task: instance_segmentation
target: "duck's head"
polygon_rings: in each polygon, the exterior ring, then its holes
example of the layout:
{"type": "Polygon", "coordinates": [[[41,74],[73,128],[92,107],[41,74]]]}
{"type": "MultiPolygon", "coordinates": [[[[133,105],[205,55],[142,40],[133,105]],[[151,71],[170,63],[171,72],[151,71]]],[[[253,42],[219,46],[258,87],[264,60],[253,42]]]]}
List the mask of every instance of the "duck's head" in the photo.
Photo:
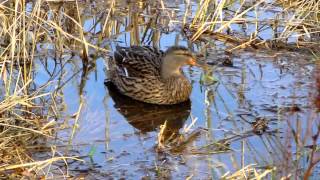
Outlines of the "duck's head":
{"type": "Polygon", "coordinates": [[[164,57],[165,61],[169,61],[166,63],[174,64],[180,66],[189,65],[194,66],[198,65],[196,58],[190,50],[185,47],[181,46],[173,46],[166,50],[164,57]]]}
{"type": "Polygon", "coordinates": [[[164,54],[162,64],[161,71],[161,75],[163,78],[167,78],[171,76],[181,75],[181,67],[188,65],[191,66],[201,66],[201,65],[197,63],[197,60],[195,56],[190,50],[185,47],[181,46],[173,46],[166,50],[164,54]]]}

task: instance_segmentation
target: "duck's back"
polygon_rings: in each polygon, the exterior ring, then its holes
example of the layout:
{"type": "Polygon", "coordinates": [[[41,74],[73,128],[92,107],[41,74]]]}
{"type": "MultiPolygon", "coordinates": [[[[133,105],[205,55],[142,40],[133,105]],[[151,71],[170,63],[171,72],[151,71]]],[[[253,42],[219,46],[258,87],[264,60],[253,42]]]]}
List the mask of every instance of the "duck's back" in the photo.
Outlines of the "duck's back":
{"type": "Polygon", "coordinates": [[[114,83],[121,93],[130,97],[137,100],[150,103],[157,104],[161,103],[161,98],[163,89],[163,85],[161,81],[160,72],[162,58],[163,52],[155,48],[143,46],[134,46],[130,47],[117,47],[117,48],[112,59],[109,59],[108,65],[109,69],[108,78],[114,83]]]}
{"type": "Polygon", "coordinates": [[[143,76],[144,77],[148,75],[151,76],[160,77],[160,70],[163,53],[162,51],[152,47],[146,46],[139,46],[123,47],[117,46],[116,50],[114,54],[114,60],[117,66],[120,67],[124,71],[125,75],[128,75],[132,77],[139,77],[143,76]]]}

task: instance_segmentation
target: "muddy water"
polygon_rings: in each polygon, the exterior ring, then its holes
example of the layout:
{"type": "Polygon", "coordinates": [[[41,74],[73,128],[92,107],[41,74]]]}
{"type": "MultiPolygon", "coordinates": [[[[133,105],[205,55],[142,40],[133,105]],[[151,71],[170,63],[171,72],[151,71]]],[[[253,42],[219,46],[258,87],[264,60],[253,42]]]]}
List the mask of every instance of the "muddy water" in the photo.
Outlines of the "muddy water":
{"type": "MultiPolygon", "coordinates": [[[[313,123],[320,120],[313,104],[315,91],[314,80],[314,65],[311,54],[297,52],[281,51],[237,51],[230,55],[224,55],[225,45],[208,47],[205,59],[210,65],[207,70],[185,67],[184,71],[192,83],[193,89],[189,102],[173,106],[158,106],[141,103],[121,95],[108,83],[106,84],[105,62],[116,45],[129,46],[135,44],[151,44],[164,50],[175,44],[188,46],[198,52],[203,47],[201,43],[192,44],[179,33],[179,25],[166,24],[166,19],[160,19],[162,26],[145,34],[141,24],[137,23],[136,26],[119,26],[119,32],[115,32],[110,39],[102,42],[111,52],[92,56],[89,63],[83,61],[80,56],[74,56],[70,53],[62,54],[59,58],[64,63],[62,69],[56,71],[57,58],[45,57],[47,71],[39,71],[36,75],[36,84],[43,84],[49,80],[53,80],[51,89],[59,88],[56,98],[61,125],[65,128],[57,132],[57,140],[49,143],[58,146],[60,151],[68,155],[80,156],[85,162],[72,162],[69,166],[70,175],[83,176],[89,179],[121,178],[132,179],[161,177],[160,178],[184,179],[190,177],[197,179],[216,179],[229,172],[229,174],[248,166],[260,172],[270,169],[276,170],[267,177],[279,177],[284,174],[295,173],[308,162],[306,156],[300,155],[309,150],[296,148],[297,133],[303,145],[312,145],[311,132],[314,128],[313,123]],[[170,142],[164,143],[164,148],[159,148],[158,136],[161,127],[166,122],[167,127],[161,135],[170,142]],[[54,72],[62,75],[52,79],[47,72],[54,72]],[[226,58],[232,61],[228,64],[221,62],[226,58]],[[75,114],[80,108],[80,115],[77,121],[75,114]],[[77,125],[71,138],[74,123],[77,125]]],[[[124,15],[124,20],[140,22],[129,7],[129,16],[124,15]]],[[[89,18],[82,23],[89,31],[95,22],[89,18]]],[[[99,33],[100,23],[94,33],[99,33]]]]}

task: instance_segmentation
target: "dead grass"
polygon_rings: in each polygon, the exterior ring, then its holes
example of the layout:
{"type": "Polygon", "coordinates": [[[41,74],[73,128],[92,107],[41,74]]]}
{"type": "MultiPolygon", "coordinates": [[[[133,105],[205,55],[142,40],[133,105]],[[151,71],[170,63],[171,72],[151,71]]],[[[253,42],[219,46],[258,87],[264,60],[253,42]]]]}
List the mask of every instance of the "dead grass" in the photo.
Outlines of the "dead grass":
{"type": "Polygon", "coordinates": [[[229,51],[251,47],[256,49],[263,46],[269,48],[277,48],[279,43],[286,47],[294,43],[297,48],[307,46],[319,47],[319,39],[320,29],[319,16],[320,8],[319,1],[298,0],[292,1],[284,0],[280,0],[273,2],[267,2],[263,0],[259,1],[219,1],[203,0],[198,3],[198,8],[190,24],[186,24],[190,33],[188,35],[191,41],[205,41],[211,45],[210,38],[214,38],[223,41],[232,39],[232,43],[229,51]],[[265,36],[265,30],[271,30],[268,36],[265,36]],[[238,4],[237,9],[232,8],[233,4],[238,4]],[[239,32],[242,28],[246,35],[239,32]],[[267,15],[264,15],[265,12],[271,12],[267,15]]]}
{"type": "MultiPolygon", "coordinates": [[[[77,159],[74,157],[66,157],[56,152],[52,151],[52,155],[43,160],[33,160],[33,151],[29,151],[30,146],[46,147],[46,141],[54,138],[57,126],[56,120],[55,101],[52,92],[45,92],[46,87],[50,85],[51,82],[37,86],[34,81],[35,59],[37,52],[35,47],[45,39],[51,39],[54,35],[49,32],[54,29],[58,36],[57,37],[62,39],[71,38],[79,42],[83,43],[84,50],[88,52],[88,47],[97,47],[88,43],[84,40],[64,31],[56,22],[48,20],[48,15],[45,11],[46,3],[42,1],[34,1],[33,7],[31,11],[27,9],[25,1],[2,1],[0,4],[0,70],[0,87],[1,85],[0,105],[0,176],[6,178],[18,178],[22,176],[36,177],[39,176],[46,176],[49,172],[43,170],[49,168],[57,161],[63,161],[67,164],[67,159],[77,159]]],[[[65,167],[62,168],[61,172],[65,172],[65,167]]]]}
{"type": "Polygon", "coordinates": [[[258,180],[265,179],[268,174],[272,173],[273,169],[274,171],[275,169],[276,168],[272,169],[263,170],[255,168],[255,165],[253,164],[249,164],[251,165],[248,165],[231,174],[232,173],[228,172],[221,177],[222,180],[241,180],[245,179],[258,180]]]}

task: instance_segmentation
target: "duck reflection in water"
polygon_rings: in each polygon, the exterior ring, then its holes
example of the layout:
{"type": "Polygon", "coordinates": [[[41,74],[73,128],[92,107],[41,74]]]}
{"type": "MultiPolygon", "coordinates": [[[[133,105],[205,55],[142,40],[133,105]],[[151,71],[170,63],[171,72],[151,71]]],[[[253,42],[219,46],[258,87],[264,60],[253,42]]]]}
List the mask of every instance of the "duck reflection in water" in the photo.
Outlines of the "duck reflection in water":
{"type": "Polygon", "coordinates": [[[116,87],[109,81],[105,83],[110,95],[114,102],[114,108],[123,115],[128,122],[135,128],[139,130],[143,133],[155,131],[162,125],[167,121],[165,131],[162,135],[166,139],[172,139],[179,136],[179,131],[183,126],[185,122],[188,118],[190,114],[191,104],[190,100],[179,104],[162,106],[164,105],[158,105],[150,104],[138,101],[121,94],[116,87]]]}

